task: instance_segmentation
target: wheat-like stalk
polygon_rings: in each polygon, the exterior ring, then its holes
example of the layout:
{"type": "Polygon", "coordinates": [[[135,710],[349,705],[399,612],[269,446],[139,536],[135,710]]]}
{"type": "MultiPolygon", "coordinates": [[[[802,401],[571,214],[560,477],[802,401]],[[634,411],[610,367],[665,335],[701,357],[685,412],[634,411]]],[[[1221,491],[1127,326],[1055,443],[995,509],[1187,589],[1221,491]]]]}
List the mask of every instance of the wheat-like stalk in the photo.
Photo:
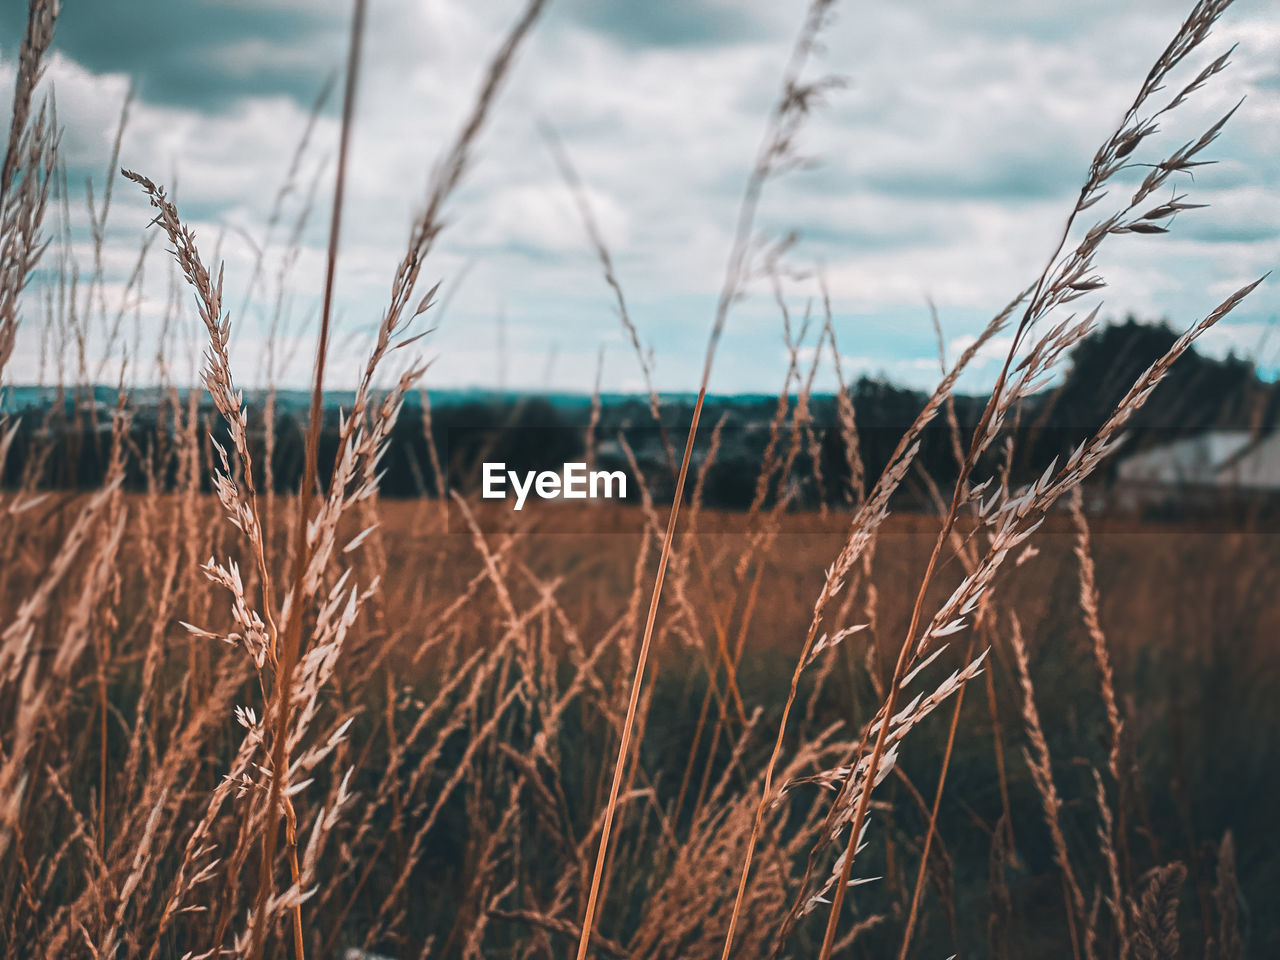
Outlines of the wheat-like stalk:
{"type": "MultiPolygon", "coordinates": [[[[1214,885],[1195,837],[1223,834],[1215,809],[1183,801],[1231,747],[1217,725],[1254,716],[1265,651],[1237,641],[1271,625],[1266,539],[1177,528],[1160,549],[1129,553],[1085,512],[1086,487],[1184,356],[1258,286],[1245,285],[1177,337],[1076,447],[1024,474],[1058,414],[1042,392],[1099,326],[1100,310],[1070,311],[1106,284],[1096,264],[1105,245],[1158,235],[1198,205],[1173,187],[1201,166],[1226,117],[1163,157],[1146,157],[1157,126],[1227,67],[1222,54],[1174,84],[1228,5],[1199,2],[1095,156],[1041,272],[952,359],[933,307],[941,376],[889,452],[862,417],[822,267],[803,275],[789,264],[792,237],[762,241],[755,223],[768,183],[800,162],[796,141],[814,104],[836,81],[805,79],[835,4],[811,3],[745,188],[681,458],[641,323],[568,151],[546,133],[645,385],[637,406],[615,412],[601,365],[582,419],[567,426],[595,464],[606,440],[626,458],[635,504],[581,511],[511,513],[448,481],[464,458],[435,444],[461,415],[425,390],[423,363],[406,353],[444,284],[423,278],[499,93],[545,4],[530,0],[482,72],[479,90],[431,178],[336,426],[324,422],[347,149],[361,35],[357,2],[336,170],[310,159],[327,87],[306,119],[244,276],[222,279],[219,250],[196,238],[166,188],[133,173],[160,227],[118,257],[112,183],[86,186],[86,211],[73,213],[52,104],[38,96],[57,3],[30,0],[7,149],[0,173],[0,377],[19,331],[37,325],[52,407],[0,427],[0,636],[0,955],[212,960],[222,956],[552,956],[576,942],[579,956],[689,958],[843,954],[865,949],[979,951],[957,906],[981,897],[964,854],[989,837],[987,936],[992,957],[1018,957],[1061,889],[1074,954],[1084,959],[1177,957],[1180,888],[1194,878],[1207,958],[1234,960],[1270,944],[1244,908],[1264,875],[1223,835],[1214,885]],[[728,317],[757,281],[766,283],[782,332],[781,387],[749,417],[704,395],[728,317]],[[337,173],[306,425],[275,380],[302,337],[288,302],[319,191],[337,173]],[[1092,772],[1083,798],[1053,729],[1080,674],[1101,702],[1100,744],[1073,761],[1092,772]],[[154,239],[171,248],[154,363],[161,381],[153,408],[140,390],[142,295],[157,286],[154,239]],[[258,300],[268,301],[267,391],[245,393],[233,339],[258,300]],[[990,398],[957,395],[961,373],[1001,336],[1012,339],[990,398]],[[1005,765],[1001,715],[1016,710],[1032,794],[1005,765]],[[1175,796],[1149,789],[1166,761],[1147,747],[1175,725],[1175,796]],[[1152,677],[1220,679],[1232,694],[1166,695],[1152,677]],[[384,470],[404,471],[436,499],[404,504],[387,497],[384,470]],[[744,496],[741,514],[717,509],[715,486],[727,477],[744,496]],[[183,392],[182,355],[202,346],[199,387],[183,392]],[[989,722],[963,710],[967,685],[984,684],[989,722]],[[1014,844],[1014,824],[1052,851],[1048,864],[1014,844]],[[1079,636],[1086,647],[1050,679],[1034,664],[1057,663],[1079,636]],[[633,414],[658,436],[645,447],[630,429],[633,414]],[[238,279],[243,305],[232,322],[227,300],[238,279]],[[66,489],[99,467],[97,490],[66,489]],[[701,415],[717,423],[695,451],[701,415]],[[184,322],[188,288],[200,322],[184,322]],[[1188,592],[1182,563],[1204,584],[1188,592]]],[[[130,93],[110,141],[112,169],[129,146],[130,93]]],[[[1228,812],[1238,836],[1262,822],[1242,805],[1228,812]]]]}

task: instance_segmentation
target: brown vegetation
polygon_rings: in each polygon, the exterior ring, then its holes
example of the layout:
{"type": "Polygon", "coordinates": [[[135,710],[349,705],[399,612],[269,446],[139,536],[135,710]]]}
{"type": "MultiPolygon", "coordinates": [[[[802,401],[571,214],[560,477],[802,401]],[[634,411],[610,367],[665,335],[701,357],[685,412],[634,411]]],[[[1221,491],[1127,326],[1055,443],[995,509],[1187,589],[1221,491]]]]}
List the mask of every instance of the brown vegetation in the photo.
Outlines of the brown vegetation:
{"type": "MultiPolygon", "coordinates": [[[[813,370],[836,349],[829,305],[807,368],[800,361],[807,326],[784,316],[792,358],[751,509],[737,515],[703,509],[699,492],[719,435],[709,434],[706,457],[691,468],[702,394],[680,460],[670,444],[677,495],[663,506],[585,508],[540,529],[548,513],[522,515],[454,493],[437,501],[382,503],[377,464],[407,394],[425,372],[416,361],[375,390],[434,302],[417,287],[440,229],[442,212],[542,0],[533,0],[487,67],[479,97],[439,168],[402,258],[325,485],[314,482],[330,296],[321,319],[311,429],[301,493],[279,494],[248,438],[248,418],[226,345],[233,336],[222,283],[164,189],[138,173],[209,341],[203,383],[227,426],[228,445],[211,440],[195,395],[171,389],[162,425],[149,451],[150,493],[121,489],[130,416],[124,401],[107,437],[106,483],[89,496],[38,491],[33,481],[0,495],[0,949],[7,957],[343,956],[349,949],[389,955],[672,958],[798,956],[1243,957],[1249,884],[1272,884],[1275,872],[1256,856],[1237,862],[1229,826],[1256,841],[1273,829],[1258,804],[1276,783],[1267,759],[1277,708],[1266,694],[1277,632],[1275,538],[1254,530],[1096,522],[1079,493],[1173,362],[1257,285],[1244,286],[1191,328],[1130,387],[1108,419],[1064,460],[1025,487],[1004,470],[975,476],[999,450],[1021,402],[1050,379],[1097,313],[1065,316],[1062,307],[1104,286],[1094,256],[1102,245],[1162,230],[1190,204],[1157,194],[1198,165],[1226,118],[1170,155],[1154,158],[1130,193],[1119,182],[1156,124],[1227,66],[1224,54],[1186,82],[1172,80],[1227,4],[1201,0],[1154,66],[1117,130],[1099,148],[1055,250],[1029,284],[949,370],[879,477],[861,481],[856,419],[842,404],[844,447],[851,459],[847,510],[791,514],[784,491],[805,436],[813,370]],[[975,431],[962,436],[951,403],[958,374],[985,342],[1012,334],[1009,353],[975,431]],[[915,475],[921,429],[941,414],[950,423],[959,475],[952,490],[915,475]],[[909,479],[929,485],[937,516],[891,516],[892,494],[909,479]],[[1077,221],[1108,195],[1115,210],[1084,229],[1077,221]],[[211,469],[216,499],[199,493],[211,469]]],[[[32,0],[1,187],[0,375],[18,323],[19,294],[41,253],[40,228],[56,155],[56,129],[31,113],[57,3],[32,0]]],[[[832,4],[814,0],[792,56],[746,192],[706,355],[702,392],[735,302],[762,267],[776,278],[785,243],[758,255],[754,208],[770,181],[795,163],[794,135],[831,80],[804,81],[832,4]]],[[[618,279],[581,190],[576,191],[605,275],[635,344],[618,279]]],[[[358,64],[359,2],[345,100],[350,105],[358,64]]],[[[1254,930],[1255,943],[1275,947],[1275,931],[1254,930]]]]}

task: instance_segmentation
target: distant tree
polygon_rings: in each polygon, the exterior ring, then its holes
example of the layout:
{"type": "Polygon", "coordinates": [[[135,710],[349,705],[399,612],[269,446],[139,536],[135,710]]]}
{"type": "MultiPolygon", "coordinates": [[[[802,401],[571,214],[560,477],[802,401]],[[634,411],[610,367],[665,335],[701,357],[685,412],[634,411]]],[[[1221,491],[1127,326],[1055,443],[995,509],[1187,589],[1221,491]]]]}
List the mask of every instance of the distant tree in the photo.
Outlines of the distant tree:
{"type": "MultiPolygon", "coordinates": [[[[1069,367],[1061,385],[1041,397],[1027,416],[1027,428],[1033,432],[1032,443],[1023,445],[1032,455],[1023,465],[1029,472],[1055,455],[1062,455],[1095,433],[1139,376],[1170,349],[1178,335],[1165,323],[1142,323],[1129,316],[1123,323],[1106,325],[1078,344],[1072,352],[1069,367]]],[[[1202,355],[1193,348],[1184,353],[1144,407],[1130,420],[1129,431],[1135,445],[1148,446],[1211,429],[1248,429],[1267,393],[1251,362],[1232,356],[1220,360],[1202,355]]]]}
{"type": "MultiPolygon", "coordinates": [[[[501,461],[516,471],[558,469],[563,462],[581,460],[589,407],[537,395],[436,404],[429,439],[416,398],[407,403],[391,432],[382,467],[381,492],[388,496],[434,496],[438,490],[427,441],[433,443],[452,487],[473,490],[479,482],[481,461],[501,461]]],[[[1168,350],[1178,336],[1166,323],[1143,323],[1131,318],[1104,326],[1075,347],[1062,382],[1024,401],[1005,425],[1017,433],[1012,480],[1023,483],[1093,434],[1142,372],[1168,350]]],[[[1233,355],[1218,360],[1189,349],[1127,428],[1132,446],[1149,446],[1210,429],[1274,429],[1280,417],[1280,386],[1262,381],[1252,363],[1233,355]]],[[[27,482],[46,488],[91,488],[100,483],[107,464],[110,419],[94,419],[48,400],[23,412],[1,480],[9,488],[27,482]]],[[[778,398],[762,394],[708,398],[698,448],[705,451],[712,424],[724,420],[720,453],[703,486],[707,506],[741,509],[753,502],[778,398]]],[[[632,472],[616,441],[624,435],[655,500],[670,498],[673,469],[661,439],[664,431],[677,462],[691,414],[690,398],[664,398],[661,404],[662,431],[655,426],[647,397],[606,396],[595,435],[603,466],[632,472]]],[[[928,401],[926,393],[864,376],[850,387],[867,483],[879,476],[902,435],[928,401]]],[[[808,409],[820,444],[821,490],[816,482],[807,441],[801,448],[784,489],[774,477],[765,502],[791,488],[797,505],[814,506],[820,494],[830,503],[844,503],[850,473],[833,397],[812,397],[808,409]]],[[[264,423],[262,406],[250,407],[250,442],[255,462],[263,462],[268,431],[274,431],[273,477],[277,491],[296,491],[302,472],[305,405],[280,402],[273,424],[264,423]]],[[[141,490],[153,476],[170,488],[179,476],[165,411],[142,405],[130,424],[125,483],[141,490]]],[[[923,431],[916,464],[947,494],[958,471],[947,416],[941,411],[923,431]]],[[[339,409],[333,404],[326,410],[319,451],[320,483],[327,484],[338,449],[339,409]]],[[[967,445],[988,398],[956,394],[953,401],[963,447],[967,445]]],[[[897,497],[900,508],[931,508],[924,478],[913,472],[897,497]]],[[[227,427],[205,401],[197,433],[228,445],[227,427]]],[[[996,443],[979,467],[978,476],[991,475],[999,468],[1004,444],[996,443]]],[[[796,399],[791,397],[778,456],[786,455],[796,399]]],[[[105,387],[98,404],[108,410],[116,401],[105,387]]],[[[202,463],[199,473],[207,490],[210,464],[202,463]]]]}

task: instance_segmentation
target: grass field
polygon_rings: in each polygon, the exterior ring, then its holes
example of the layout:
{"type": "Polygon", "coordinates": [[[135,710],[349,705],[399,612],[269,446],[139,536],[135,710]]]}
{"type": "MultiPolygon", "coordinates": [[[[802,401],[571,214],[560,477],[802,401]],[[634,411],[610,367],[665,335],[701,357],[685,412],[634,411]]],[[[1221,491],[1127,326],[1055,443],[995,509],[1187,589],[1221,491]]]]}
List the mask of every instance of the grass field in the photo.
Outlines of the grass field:
{"type": "MultiPolygon", "coordinates": [[[[612,957],[683,960],[780,957],[1231,960],[1280,954],[1276,836],[1280,543],[1271,522],[1218,519],[1159,524],[1085,510],[1134,418],[1183,355],[1266,279],[1235,286],[1133,377],[1088,435],[1021,478],[1018,423],[1029,409],[1051,410],[1071,354],[1097,329],[1099,308],[1076,308],[1106,286],[1098,251],[1170,231],[1229,113],[1163,153],[1151,138],[1230,61],[1200,50],[1229,3],[1199,0],[1091,160],[1043,265],[945,369],[875,477],[868,474],[824,276],[787,264],[788,237],[761,238],[755,215],[770,182],[805,162],[796,137],[834,79],[809,75],[834,0],[810,3],[744,188],[688,425],[669,437],[647,354],[584,188],[561,147],[548,137],[640,372],[671,482],[646,486],[627,440],[640,506],[537,504],[522,512],[446,487],[427,404],[413,411],[437,497],[393,502],[379,488],[391,433],[429,369],[415,344],[441,310],[433,249],[515,57],[547,4],[530,0],[482,68],[478,92],[437,164],[406,241],[358,364],[335,327],[333,298],[366,3],[355,0],[326,247],[315,285],[314,363],[307,416],[276,418],[274,386],[250,412],[231,353],[236,334],[215,246],[196,236],[155,169],[110,176],[144,202],[174,287],[155,347],[159,404],[151,436],[134,434],[122,316],[149,250],[121,292],[103,268],[108,193],[88,206],[92,269],[77,262],[56,111],[37,96],[60,5],[30,0],[0,181],[0,385],[22,321],[81,357],[0,496],[0,956],[126,958],[612,957]],[[738,302],[772,281],[789,359],[764,453],[737,490],[755,490],[748,510],[717,513],[703,501],[724,423],[699,423],[723,335],[738,302]],[[810,408],[816,370],[829,363],[842,464],[826,511],[793,510],[799,462],[822,463],[810,408]],[[982,351],[994,351],[1000,367],[961,425],[954,396],[960,376],[982,351]],[[326,377],[339,362],[356,385],[322,448],[326,377]],[[941,481],[919,459],[922,432],[944,424],[954,462],[941,481]],[[199,335],[202,389],[180,390],[173,372],[182,345],[199,335]],[[801,323],[778,292],[783,276],[805,284],[814,309],[801,323]],[[116,407],[95,404],[93,375],[120,364],[116,407]],[[101,485],[68,493],[90,453],[101,485]],[[277,484],[283,438],[300,480],[277,484]],[[97,330],[109,334],[102,358],[85,356],[97,330]],[[903,512],[907,490],[937,510],[903,512]]],[[[599,384],[582,440],[588,460],[601,450],[599,384]]],[[[19,426],[0,415],[0,477],[19,426]]],[[[278,264],[280,288],[299,256],[297,239],[278,264]]]]}
{"type": "MultiPolygon", "coordinates": [[[[587,870],[592,827],[625,696],[625,626],[651,580],[656,551],[641,507],[516,516],[504,503],[476,513],[479,537],[435,501],[383,501],[373,550],[385,565],[379,601],[355,626],[313,722],[322,733],[350,718],[347,736],[297,796],[324,812],[345,774],[352,800],[317,852],[308,936],[316,956],[364,943],[388,955],[415,954],[431,937],[444,956],[483,936],[483,954],[566,949],[581,896],[570,881],[587,870]]],[[[43,775],[27,788],[47,791],[8,850],[19,865],[4,888],[9,944],[55,939],[71,916],[92,932],[103,908],[127,902],[131,935],[175,957],[216,933],[213,909],[163,918],[167,899],[220,905],[227,923],[251,904],[257,866],[239,833],[253,796],[226,797],[206,839],[231,851],[232,862],[199,861],[179,825],[202,811],[243,742],[228,708],[256,699],[240,650],[188,634],[177,621],[199,610],[202,627],[221,634],[235,629],[215,588],[187,572],[187,559],[225,551],[231,530],[211,498],[124,496],[104,511],[124,518],[105,581],[89,566],[50,596],[43,639],[53,657],[91,600],[93,637],[80,676],[63,690],[43,775]],[[138,848],[151,862],[124,902],[138,848]],[[36,897],[64,901],[73,913],[31,908],[36,897]],[[207,880],[184,891],[183,874],[208,865],[207,880]],[[167,597],[148,588],[169,574],[167,597]]],[[[1191,866],[1178,919],[1193,956],[1218,927],[1219,845],[1229,831],[1237,840],[1238,893],[1252,954],[1265,955],[1279,935],[1264,906],[1280,883],[1268,846],[1280,710],[1274,700],[1280,539],[1268,531],[1095,519],[1090,548],[1125,731],[1120,866],[1128,889],[1140,888],[1145,871],[1175,859],[1191,866]]],[[[826,559],[840,548],[849,513],[782,515],[768,556],[735,573],[752,540],[748,515],[702,511],[677,546],[691,564],[672,596],[691,595],[659,618],[641,720],[643,735],[598,933],[618,945],[642,938],[657,896],[696,898],[706,917],[663,920],[680,938],[634,955],[683,955],[724,932],[713,920],[725,897],[698,879],[710,867],[729,878],[704,821],[741,813],[756,787],[826,559]],[[717,607],[737,593],[730,644],[742,643],[736,681],[746,710],[765,709],[744,729],[717,670],[723,703],[701,713],[716,649],[717,607]],[[759,593],[744,631],[745,590],[759,572],[759,593]]],[[[1029,745],[1008,625],[996,620],[982,686],[964,700],[923,898],[914,955],[1062,956],[1069,937],[1050,833],[1022,752],[1029,745]]],[[[1069,516],[1054,515],[1036,540],[1037,553],[1007,572],[998,589],[1026,633],[1038,709],[1062,802],[1058,818],[1081,889],[1107,891],[1093,771],[1107,770],[1109,731],[1091,639],[1081,612],[1078,534],[1069,516]]],[[[791,725],[788,806],[766,836],[770,858],[792,859],[828,794],[804,779],[821,774],[875,709],[889,646],[906,628],[911,603],[899,585],[918,581],[939,526],[937,518],[905,514],[885,521],[868,571],[852,587],[854,619],[871,623],[800,684],[801,721],[791,725]]],[[[855,889],[856,916],[885,918],[858,938],[858,957],[893,950],[909,906],[949,720],[946,709],[922,722],[884,786],[862,872],[884,879],[855,889]]],[[[23,598],[50,568],[85,497],[46,498],[15,518],[3,595],[23,598]]],[[[798,861],[780,876],[761,875],[758,910],[796,890],[798,861]]],[[[814,925],[800,922],[791,949],[803,955],[814,925]]],[[[933,667],[927,688],[951,668],[933,667]]]]}

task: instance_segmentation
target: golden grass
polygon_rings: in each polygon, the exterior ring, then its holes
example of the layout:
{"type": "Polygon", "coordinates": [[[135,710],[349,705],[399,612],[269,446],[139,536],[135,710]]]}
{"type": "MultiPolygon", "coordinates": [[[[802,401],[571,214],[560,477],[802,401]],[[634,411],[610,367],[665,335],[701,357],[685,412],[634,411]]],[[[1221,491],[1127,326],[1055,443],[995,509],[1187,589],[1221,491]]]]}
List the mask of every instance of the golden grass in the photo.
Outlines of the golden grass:
{"type": "MultiPolygon", "coordinates": [[[[851,478],[844,509],[792,513],[785,492],[801,456],[817,451],[809,395],[828,348],[843,383],[829,296],[808,368],[809,318],[792,319],[781,292],[785,239],[760,254],[754,214],[769,183],[797,163],[796,136],[833,79],[803,79],[835,4],[811,3],[744,191],[681,464],[663,433],[675,491],[665,521],[624,439],[643,498],[639,507],[543,507],[518,515],[443,487],[437,501],[389,502],[379,498],[379,464],[406,397],[426,371],[416,358],[387,376],[440,287],[418,284],[496,96],[545,3],[531,0],[484,70],[476,99],[432,180],[339,432],[331,471],[316,459],[343,178],[338,176],[302,491],[278,494],[272,481],[274,432],[258,450],[232,367],[221,269],[211,269],[163,186],[127,172],[148,198],[208,337],[202,379],[229,441],[220,446],[194,392],[185,403],[171,383],[154,448],[135,449],[124,395],[109,426],[103,489],[73,496],[41,490],[36,468],[0,497],[0,714],[0,908],[3,956],[186,957],[248,956],[566,956],[681,958],[871,955],[989,949],[996,956],[1175,957],[1181,948],[1179,904],[1190,875],[1201,914],[1189,929],[1224,958],[1242,955],[1238,868],[1226,818],[1201,796],[1230,785],[1217,766],[1225,731],[1275,712],[1263,692],[1277,630],[1275,538],[1252,530],[1154,525],[1086,517],[1081,492],[1175,360],[1262,281],[1233,292],[1142,374],[1094,435],[1028,485],[1013,482],[1009,424],[1096,323],[1068,305],[1105,285],[1094,258],[1114,237],[1164,232],[1186,198],[1154,196],[1197,167],[1227,118],[1145,168],[1144,179],[1088,229],[1082,225],[1160,122],[1227,65],[1225,54],[1178,84],[1174,72],[1203,44],[1227,3],[1202,0],[1182,25],[1097,153],[1044,268],[951,366],[877,478],[863,477],[854,407],[842,393],[837,412],[851,478]],[[727,515],[701,503],[721,426],[689,479],[705,390],[731,310],[762,271],[773,279],[790,357],[750,510],[727,515]],[[924,476],[937,516],[898,516],[895,496],[915,473],[921,431],[940,413],[949,423],[960,478],[946,491],[924,476]],[[1013,341],[976,430],[962,437],[951,391],[978,349],[1011,328],[1013,341]],[[126,464],[141,464],[149,493],[125,492],[126,464]],[[986,702],[964,694],[981,675],[986,702]]],[[[32,0],[0,186],[0,375],[12,350],[22,291],[42,252],[41,229],[56,156],[56,129],[32,103],[57,4],[32,0]]],[[[566,153],[552,142],[648,385],[651,371],[617,273],[566,153]]],[[[349,134],[363,4],[357,3],[342,130],[349,134]]],[[[102,287],[103,200],[87,305],[102,287]]],[[[1228,812],[1248,830],[1270,827],[1244,801],[1228,812]]],[[[0,467],[14,433],[0,420],[0,467]]]]}
{"type": "MultiPolygon", "coordinates": [[[[438,869],[450,832],[440,821],[452,804],[461,812],[481,800],[462,797],[476,788],[496,798],[520,783],[519,802],[467,813],[468,846],[482,854],[486,844],[536,849],[563,832],[592,826],[590,781],[580,781],[570,757],[583,751],[602,762],[620,724],[626,694],[607,679],[619,661],[616,623],[626,622],[638,584],[633,558],[648,524],[642,507],[616,507],[558,518],[553,534],[524,530],[510,547],[502,534],[443,529],[447,518],[436,502],[382,501],[378,508],[387,560],[380,631],[372,619],[356,626],[338,689],[324,699],[329,729],[356,708],[357,745],[340,748],[358,789],[348,801],[347,822],[334,825],[351,857],[317,859],[317,896],[328,907],[307,920],[318,939],[311,952],[328,942],[347,943],[370,923],[381,929],[369,942],[386,943],[376,914],[414,940],[423,930],[392,910],[372,912],[369,887],[403,898],[438,869]],[[562,724],[587,706],[606,723],[598,734],[564,732],[562,724]],[[553,736],[526,742],[520,728],[541,714],[553,736]],[[531,697],[550,699],[521,720],[510,712],[531,697]],[[509,745],[531,753],[532,767],[506,752],[509,745]],[[407,854],[428,858],[406,872],[400,858],[407,854]],[[534,685],[507,685],[527,671],[534,685]],[[548,671],[572,674],[557,681],[548,671]],[[494,578],[508,590],[503,600],[494,578]]],[[[217,705],[253,700],[234,650],[184,635],[176,623],[185,609],[214,608],[211,587],[179,574],[179,559],[192,545],[171,535],[185,523],[220,540],[215,499],[121,494],[118,510],[129,518],[113,557],[120,572],[119,599],[111,605],[119,624],[106,669],[113,714],[147,717],[118,734],[108,726],[110,767],[101,865],[77,879],[76,873],[99,858],[97,817],[82,821],[74,832],[90,845],[64,851],[54,875],[115,910],[107,877],[122,889],[132,874],[136,851],[124,838],[144,839],[149,823],[162,839],[197,830],[204,839],[176,847],[194,854],[207,842],[229,843],[234,854],[247,808],[240,803],[203,824],[201,795],[222,777],[214,757],[234,745],[236,725],[217,715],[217,705]],[[164,596],[148,596],[146,576],[170,583],[164,596]],[[149,685],[139,692],[138,675],[149,685]]],[[[1153,656],[1194,663],[1219,647],[1177,585],[1196,570],[1209,595],[1245,589],[1239,570],[1275,570],[1275,539],[1270,535],[1117,521],[1097,523],[1091,540],[1099,581],[1121,589],[1100,595],[1100,617],[1122,641],[1114,651],[1117,689],[1155,698],[1139,722],[1153,725],[1168,704],[1158,689],[1142,691],[1141,661],[1153,656]],[[1167,625],[1153,611],[1169,611],[1167,625]]],[[[700,870],[716,870],[697,844],[729,838],[706,817],[736,819],[738,830],[749,828],[755,810],[745,783],[738,783],[725,763],[764,762],[760,751],[741,739],[736,720],[713,701],[712,716],[722,722],[741,757],[735,761],[720,752],[711,767],[712,785],[692,808],[673,810],[674,781],[657,807],[647,794],[660,770],[676,777],[685,759],[649,755],[624,810],[656,832],[644,843],[634,821],[614,868],[626,892],[608,901],[618,905],[637,895],[626,881],[652,857],[676,887],[662,895],[663,911],[676,909],[670,898],[678,888],[710,911],[716,899],[699,885],[700,870]]],[[[772,669],[800,652],[791,625],[806,614],[806,598],[821,581],[813,566],[841,540],[838,519],[814,513],[783,516],[766,579],[770,586],[747,629],[741,662],[743,693],[749,704],[781,694],[783,681],[772,669]]],[[[1092,643],[1076,605],[1076,532],[1070,517],[1054,516],[1039,539],[1040,554],[1019,567],[1005,588],[1009,605],[1019,611],[1028,636],[1070,636],[1068,665],[1054,668],[1073,691],[1087,690],[1092,681],[1092,643]],[[1061,624],[1075,610],[1076,626],[1061,624]]],[[[183,867],[170,851],[137,883],[144,898],[124,912],[131,928],[149,930],[164,957],[176,941],[191,944],[218,931],[206,915],[216,905],[232,921],[246,892],[223,886],[219,865],[196,861],[183,867]],[[196,913],[178,912],[191,905],[209,908],[196,913]],[[189,884],[207,870],[205,886],[189,884]]],[[[517,930],[573,928],[572,900],[554,896],[588,864],[590,832],[564,835],[565,848],[538,867],[519,896],[490,903],[509,881],[482,880],[482,873],[510,870],[515,864],[491,852],[464,886],[478,896],[488,884],[497,884],[469,909],[470,925],[491,914],[505,923],[487,934],[499,945],[517,930]],[[549,882],[550,902],[533,890],[549,882]]],[[[924,516],[893,516],[883,526],[872,574],[859,591],[878,596],[874,635],[899,633],[910,617],[910,603],[894,585],[919,576],[932,546],[939,521],[924,516]]],[[[26,512],[14,533],[8,597],[21,596],[42,579],[61,542],[55,518],[81,515],[96,502],[79,496],[52,497],[26,512]]],[[[655,640],[655,682],[677,690],[689,683],[681,675],[700,662],[686,635],[696,628],[710,652],[714,647],[712,622],[705,610],[694,625],[676,614],[659,618],[655,640]]],[[[66,750],[46,782],[63,811],[28,808],[24,819],[50,817],[54,826],[92,796],[76,802],[67,785],[98,783],[96,720],[66,750]]],[[[703,509],[699,539],[720,590],[732,583],[736,558],[750,541],[742,516],[703,509]]],[[[856,684],[862,653],[830,674],[826,693],[801,692],[818,697],[811,724],[821,727],[842,713],[841,702],[866,704],[871,688],[856,684]]],[[[11,884],[19,924],[67,916],[34,869],[28,886],[11,884]],[[25,894],[41,905],[37,912],[20,905],[25,894]]],[[[1021,710],[1011,649],[1001,644],[993,668],[1000,692],[996,707],[1010,724],[1021,710]]],[[[985,706],[959,728],[957,748],[971,771],[975,752],[991,753],[989,728],[980,721],[985,706]]],[[[617,945],[634,936],[658,951],[664,926],[620,924],[610,915],[601,943],[617,945]]],[[[97,714],[95,668],[64,702],[67,722],[97,714]]],[[[695,703],[675,717],[654,714],[649,701],[649,736],[688,738],[695,703]]],[[[902,858],[925,825],[906,810],[888,837],[902,858]]],[[[954,807],[939,829],[955,843],[974,832],[974,824],[956,821],[954,807]]],[[[1012,812],[1021,845],[1038,846],[1027,834],[1036,822],[1020,805],[1012,812]]],[[[22,832],[24,857],[36,863],[47,840],[29,828],[22,832]]],[[[1258,638],[1279,633],[1274,607],[1259,610],[1266,620],[1249,627],[1258,638]]],[[[329,809],[323,798],[341,787],[342,775],[318,779],[319,814],[329,809]]],[[[1276,651],[1257,646],[1243,670],[1263,668],[1276,651]]],[[[999,794],[983,790],[989,826],[1001,815],[999,794]]],[[[809,759],[787,775],[793,782],[819,770],[809,759]]],[[[490,503],[484,529],[497,531],[504,517],[490,503]]],[[[753,910],[770,901],[771,879],[765,876],[753,910]]],[[[1062,656],[1033,646],[1030,662],[1062,656]]],[[[921,758],[933,755],[944,732],[939,728],[921,758]]],[[[1063,694],[1050,695],[1051,708],[1062,718],[1063,694]]],[[[1139,776],[1129,795],[1156,788],[1139,776]]],[[[781,837],[768,840],[773,858],[786,848],[781,837]]],[[[741,850],[746,837],[741,831],[725,851],[741,850]]],[[[797,753],[824,748],[790,741],[797,753]]],[[[703,750],[697,759],[699,780],[709,758],[703,750]]],[[[803,798],[808,788],[795,784],[787,795],[803,798]]],[[[1096,721],[1106,728],[1105,710],[1098,699],[1096,721]]],[[[302,837],[315,828],[302,811],[302,837]]],[[[1246,591],[1234,601],[1243,609],[1252,601],[1246,591]]],[[[942,907],[925,897],[925,916],[942,907]]],[[[82,574],[87,585],[97,576],[89,564],[82,574]]],[[[238,875],[252,870],[242,853],[238,875]]],[[[1105,769],[1109,748],[1095,754],[1105,769]]],[[[275,539],[282,562],[286,540],[275,539]]]]}

